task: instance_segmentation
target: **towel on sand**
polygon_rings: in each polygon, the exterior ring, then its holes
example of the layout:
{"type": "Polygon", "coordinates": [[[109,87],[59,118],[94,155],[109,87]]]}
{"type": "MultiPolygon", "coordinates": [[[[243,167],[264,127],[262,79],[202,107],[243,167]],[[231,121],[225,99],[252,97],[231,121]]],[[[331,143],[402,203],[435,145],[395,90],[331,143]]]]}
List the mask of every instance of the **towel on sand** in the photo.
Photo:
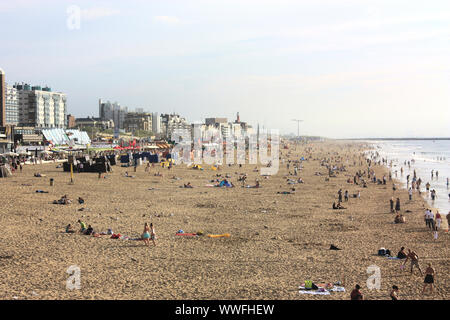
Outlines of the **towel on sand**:
{"type": "Polygon", "coordinates": [[[345,292],[345,288],[343,287],[335,286],[330,289],[324,290],[326,291],[312,290],[306,290],[306,288],[302,286],[299,286],[299,293],[302,294],[322,295],[330,295],[330,292],[345,292]]]}

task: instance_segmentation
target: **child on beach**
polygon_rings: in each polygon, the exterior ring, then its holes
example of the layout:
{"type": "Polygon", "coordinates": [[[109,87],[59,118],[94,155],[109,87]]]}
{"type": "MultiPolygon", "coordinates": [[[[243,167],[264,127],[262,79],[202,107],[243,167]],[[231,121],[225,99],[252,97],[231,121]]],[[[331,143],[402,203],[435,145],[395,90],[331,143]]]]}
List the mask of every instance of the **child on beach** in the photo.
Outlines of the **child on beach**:
{"type": "Polygon", "coordinates": [[[156,235],[153,223],[150,223],[150,238],[152,241],[154,245],[155,247],[156,245],[155,241],[156,239],[156,235]]]}
{"type": "Polygon", "coordinates": [[[150,229],[147,222],[146,224],[145,222],[144,229],[144,230],[141,237],[142,237],[142,241],[143,240],[145,245],[149,246],[150,244],[149,245],[150,233],[150,229]]]}

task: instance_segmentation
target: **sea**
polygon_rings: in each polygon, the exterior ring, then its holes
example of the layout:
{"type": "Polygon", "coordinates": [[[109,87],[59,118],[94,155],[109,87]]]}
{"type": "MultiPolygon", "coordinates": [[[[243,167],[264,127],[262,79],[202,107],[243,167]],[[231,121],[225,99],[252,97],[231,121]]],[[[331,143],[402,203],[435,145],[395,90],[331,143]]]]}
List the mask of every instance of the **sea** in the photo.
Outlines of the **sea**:
{"type": "Polygon", "coordinates": [[[407,182],[406,178],[409,173],[411,182],[414,170],[416,170],[417,178],[421,178],[423,182],[421,186],[422,194],[425,198],[430,206],[439,210],[440,214],[448,214],[450,211],[450,189],[447,183],[447,179],[450,179],[450,140],[380,140],[378,141],[367,141],[373,144],[381,157],[387,158],[389,164],[392,159],[393,162],[392,167],[388,166],[392,173],[392,177],[395,178],[395,171],[397,171],[397,178],[402,182],[402,187],[407,188],[407,182]],[[436,189],[437,197],[433,202],[428,192],[424,192],[427,181],[430,183],[430,190],[436,189]],[[432,179],[431,172],[434,169],[434,176],[432,179]],[[411,168],[408,167],[408,160],[411,164],[411,168]],[[401,175],[401,168],[403,168],[403,175],[401,175]],[[438,177],[435,176],[438,171],[438,177]]]}

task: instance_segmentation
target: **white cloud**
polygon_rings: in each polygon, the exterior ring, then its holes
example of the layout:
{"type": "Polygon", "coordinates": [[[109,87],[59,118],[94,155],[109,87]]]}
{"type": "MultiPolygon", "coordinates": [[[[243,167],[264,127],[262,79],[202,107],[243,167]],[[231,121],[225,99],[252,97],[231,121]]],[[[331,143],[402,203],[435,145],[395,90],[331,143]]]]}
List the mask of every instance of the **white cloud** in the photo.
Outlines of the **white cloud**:
{"type": "Polygon", "coordinates": [[[180,23],[180,19],[174,16],[155,16],[154,19],[157,22],[172,25],[180,23]]]}
{"type": "Polygon", "coordinates": [[[115,9],[98,7],[93,7],[95,8],[83,9],[81,11],[81,15],[82,19],[87,20],[95,20],[101,18],[120,14],[120,10],[115,9]]]}

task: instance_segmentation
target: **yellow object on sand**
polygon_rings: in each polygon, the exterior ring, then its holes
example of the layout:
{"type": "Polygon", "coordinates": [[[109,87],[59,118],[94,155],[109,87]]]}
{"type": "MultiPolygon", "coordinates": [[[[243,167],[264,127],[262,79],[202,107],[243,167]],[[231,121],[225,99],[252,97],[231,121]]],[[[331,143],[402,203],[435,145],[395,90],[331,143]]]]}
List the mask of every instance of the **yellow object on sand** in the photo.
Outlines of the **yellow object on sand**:
{"type": "Polygon", "coordinates": [[[207,236],[211,238],[229,237],[232,236],[228,233],[223,233],[225,234],[208,234],[207,236]]]}
{"type": "Polygon", "coordinates": [[[211,170],[216,171],[217,169],[218,168],[213,166],[212,165],[211,170]]]}

